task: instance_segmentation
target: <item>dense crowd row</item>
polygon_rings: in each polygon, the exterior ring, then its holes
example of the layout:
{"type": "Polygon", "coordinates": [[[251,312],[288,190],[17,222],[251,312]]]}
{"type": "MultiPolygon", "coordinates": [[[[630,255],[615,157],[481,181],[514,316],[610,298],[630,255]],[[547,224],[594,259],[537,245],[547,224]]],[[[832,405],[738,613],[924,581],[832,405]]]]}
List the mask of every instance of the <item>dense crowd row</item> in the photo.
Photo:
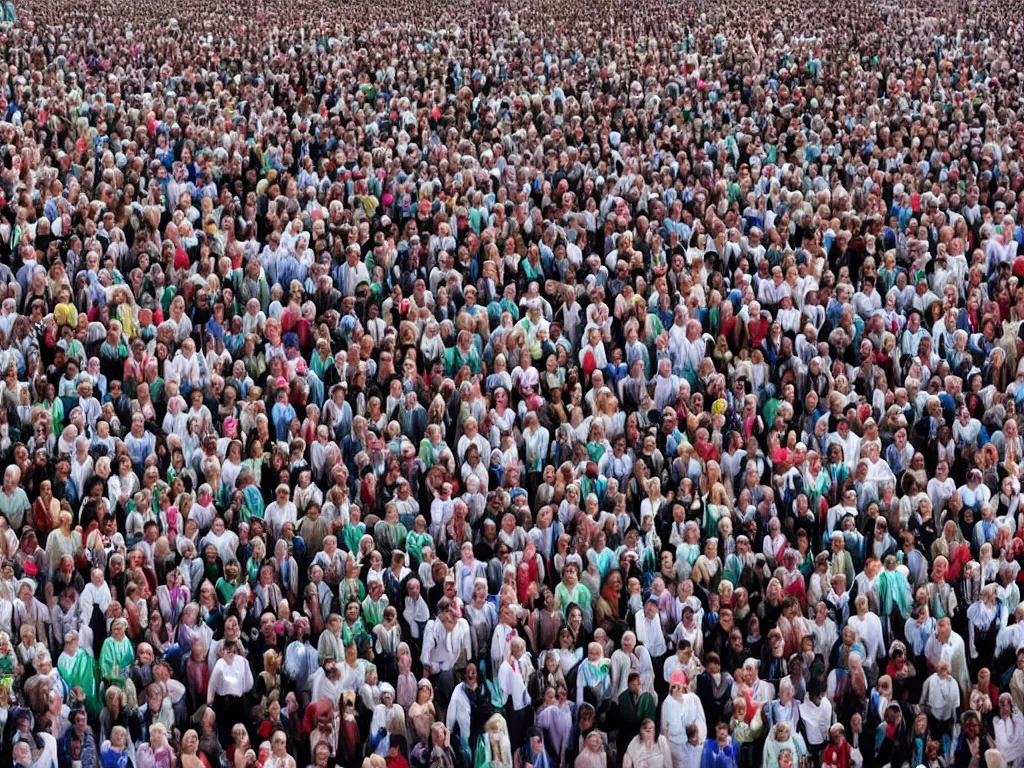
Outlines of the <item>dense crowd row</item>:
{"type": "Polygon", "coordinates": [[[477,0],[326,3],[321,0],[43,1],[22,6],[7,0],[0,15],[0,545],[0,764],[26,768],[890,768],[1024,768],[1024,434],[1024,10],[1022,4],[867,0],[863,3],[477,0]]]}

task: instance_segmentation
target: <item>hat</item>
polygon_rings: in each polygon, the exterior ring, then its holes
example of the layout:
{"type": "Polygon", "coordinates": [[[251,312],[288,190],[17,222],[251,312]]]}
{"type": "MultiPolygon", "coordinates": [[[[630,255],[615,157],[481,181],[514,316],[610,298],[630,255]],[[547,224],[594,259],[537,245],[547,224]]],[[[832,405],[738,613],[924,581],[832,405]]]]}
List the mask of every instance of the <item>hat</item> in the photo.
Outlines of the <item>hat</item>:
{"type": "Polygon", "coordinates": [[[672,674],[670,678],[670,686],[678,686],[688,687],[688,680],[686,675],[681,669],[677,669],[672,674]]]}

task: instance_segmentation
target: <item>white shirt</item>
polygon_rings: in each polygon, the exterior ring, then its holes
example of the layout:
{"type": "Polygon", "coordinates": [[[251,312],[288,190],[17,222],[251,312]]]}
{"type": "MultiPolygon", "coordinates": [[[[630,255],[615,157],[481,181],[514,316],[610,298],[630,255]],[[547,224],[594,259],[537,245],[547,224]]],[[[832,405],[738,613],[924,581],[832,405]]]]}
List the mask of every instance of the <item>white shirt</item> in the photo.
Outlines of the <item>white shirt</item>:
{"type": "Polygon", "coordinates": [[[667,652],[667,646],[661,624],[660,616],[656,615],[653,620],[648,620],[642,610],[635,614],[635,622],[637,641],[645,647],[653,658],[659,658],[667,652]]]}
{"type": "Polygon", "coordinates": [[[936,720],[943,721],[952,719],[960,702],[960,691],[956,679],[950,674],[943,680],[936,672],[926,680],[922,693],[921,704],[936,720]]]}
{"type": "Polygon", "coordinates": [[[236,653],[229,664],[226,657],[220,658],[215,665],[208,684],[208,704],[212,704],[216,695],[240,697],[253,688],[253,676],[247,659],[236,653]]]}
{"type": "Polygon", "coordinates": [[[297,509],[294,503],[289,501],[282,505],[275,501],[267,505],[264,512],[264,520],[270,527],[275,537],[280,537],[282,528],[285,523],[290,522],[294,524],[297,520],[297,509]]]}
{"type": "Polygon", "coordinates": [[[467,660],[473,657],[471,645],[470,631],[468,623],[465,619],[458,619],[451,633],[448,632],[440,619],[433,619],[425,627],[423,646],[421,657],[422,664],[430,666],[432,674],[441,671],[449,671],[458,659],[461,651],[465,650],[467,660]]]}
{"type": "Polygon", "coordinates": [[[698,696],[692,693],[684,693],[681,702],[670,696],[666,698],[662,710],[662,732],[672,744],[679,745],[686,744],[688,740],[686,730],[690,724],[696,724],[698,728],[698,743],[703,743],[707,737],[706,719],[703,706],[698,696]]]}
{"type": "Polygon", "coordinates": [[[522,673],[522,660],[512,660],[508,658],[501,664],[498,677],[505,700],[510,700],[514,710],[519,711],[530,705],[530,697],[522,673]]]}
{"type": "Polygon", "coordinates": [[[823,696],[820,705],[816,706],[809,694],[801,704],[799,710],[801,719],[804,724],[808,745],[821,745],[827,742],[831,726],[833,722],[833,710],[830,700],[823,696]]]}

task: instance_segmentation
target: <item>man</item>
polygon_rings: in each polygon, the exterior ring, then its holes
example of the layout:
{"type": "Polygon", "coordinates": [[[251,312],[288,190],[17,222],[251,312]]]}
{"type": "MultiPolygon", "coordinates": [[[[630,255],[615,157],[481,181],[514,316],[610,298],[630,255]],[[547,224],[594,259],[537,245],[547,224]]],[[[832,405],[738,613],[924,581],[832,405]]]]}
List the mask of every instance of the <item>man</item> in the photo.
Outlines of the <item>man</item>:
{"type": "Polygon", "coordinates": [[[656,676],[663,663],[664,656],[668,650],[658,610],[658,598],[651,594],[645,603],[643,609],[635,613],[636,640],[647,649],[652,659],[656,676]]]}
{"type": "Polygon", "coordinates": [[[740,753],[740,744],[733,740],[730,734],[728,722],[718,722],[715,727],[715,739],[708,739],[705,743],[701,763],[702,768],[733,768],[738,765],[740,753]]]}
{"type": "Polygon", "coordinates": [[[8,466],[4,474],[2,488],[0,495],[0,514],[7,519],[11,530],[21,532],[25,516],[31,507],[26,492],[20,485],[22,474],[21,470],[17,465],[8,466]]]}
{"type": "Polygon", "coordinates": [[[987,734],[983,734],[981,719],[978,713],[973,710],[969,710],[962,715],[962,730],[954,751],[953,765],[957,768],[972,768],[985,762],[985,753],[994,747],[991,737],[987,734]]]}
{"type": "Polygon", "coordinates": [[[276,633],[276,615],[268,609],[260,616],[259,633],[250,645],[248,657],[253,671],[254,676],[258,676],[264,669],[263,655],[268,650],[273,650],[279,654],[284,652],[284,638],[276,633]]]}
{"type": "Polygon", "coordinates": [[[655,719],[656,701],[650,693],[642,691],[641,678],[639,672],[630,672],[628,677],[627,690],[622,692],[618,699],[619,726],[618,745],[619,754],[624,755],[626,749],[633,738],[639,734],[641,725],[644,719],[655,719]]]}
{"type": "Polygon", "coordinates": [[[833,711],[830,700],[825,697],[825,687],[818,679],[811,682],[806,696],[800,707],[800,717],[803,724],[808,750],[816,763],[828,742],[829,732],[833,719],[833,711]]]}
{"type": "Polygon", "coordinates": [[[310,631],[309,619],[300,615],[295,622],[296,638],[287,647],[285,652],[284,667],[285,674],[292,683],[299,702],[300,711],[304,712],[311,700],[311,684],[310,679],[319,666],[316,649],[309,643],[310,631]]]}
{"type": "Polygon", "coordinates": [[[339,614],[331,613],[327,620],[327,624],[318,641],[318,664],[323,665],[327,659],[344,660],[344,646],[341,638],[342,618],[339,614]]]}
{"type": "Polygon", "coordinates": [[[957,633],[953,632],[950,619],[946,617],[938,620],[936,624],[935,635],[925,643],[925,656],[930,669],[938,670],[942,661],[947,662],[949,666],[949,672],[959,685],[961,698],[963,702],[967,701],[970,685],[969,673],[964,641],[957,633]]]}
{"type": "Polygon", "coordinates": [[[934,738],[952,737],[955,716],[960,704],[960,692],[955,679],[951,676],[949,662],[941,659],[937,666],[937,671],[926,679],[920,700],[921,710],[927,714],[930,732],[934,738]]]}
{"type": "Polygon", "coordinates": [[[526,642],[518,636],[512,639],[510,652],[499,668],[498,680],[505,703],[505,718],[507,723],[510,742],[514,747],[524,744],[526,730],[531,724],[532,711],[528,685],[533,673],[532,664],[526,654],[526,642]]]}
{"type": "Polygon", "coordinates": [[[138,645],[136,653],[136,660],[129,669],[129,675],[137,691],[141,692],[150,686],[154,681],[154,672],[153,668],[154,656],[154,652],[152,646],[148,643],[143,642],[138,645]]]}
{"type": "Polygon", "coordinates": [[[475,663],[471,662],[466,665],[464,674],[466,678],[454,688],[446,715],[446,724],[453,740],[453,748],[458,745],[457,753],[472,755],[479,735],[487,718],[493,710],[490,705],[490,699],[484,686],[479,683],[479,673],[475,663]]]}
{"type": "Polygon", "coordinates": [[[430,679],[435,691],[435,701],[443,706],[449,701],[454,685],[453,671],[456,666],[464,663],[472,657],[470,630],[468,623],[464,618],[458,618],[447,598],[442,598],[438,603],[438,612],[436,618],[428,622],[425,629],[421,657],[423,665],[423,674],[430,679]]]}
{"type": "Polygon", "coordinates": [[[716,722],[730,719],[732,712],[732,692],[734,684],[732,676],[727,672],[723,672],[720,657],[715,652],[709,652],[706,657],[706,670],[698,675],[696,692],[703,706],[708,722],[716,722]]]}
{"type": "Polygon", "coordinates": [[[96,742],[92,735],[92,730],[89,726],[89,717],[84,710],[74,710],[71,715],[71,726],[57,741],[57,757],[61,768],[94,768],[99,765],[99,754],[96,750],[96,742]]]}
{"type": "Polygon", "coordinates": [[[499,621],[492,634],[490,653],[491,668],[496,670],[500,667],[503,660],[509,656],[513,640],[518,637],[517,618],[511,605],[506,605],[501,608],[499,615],[499,621]]]}
{"type": "Polygon", "coordinates": [[[316,702],[326,698],[333,702],[338,700],[345,687],[342,680],[342,673],[338,666],[344,660],[327,659],[324,663],[322,668],[317,670],[310,679],[311,701],[316,702]]]}

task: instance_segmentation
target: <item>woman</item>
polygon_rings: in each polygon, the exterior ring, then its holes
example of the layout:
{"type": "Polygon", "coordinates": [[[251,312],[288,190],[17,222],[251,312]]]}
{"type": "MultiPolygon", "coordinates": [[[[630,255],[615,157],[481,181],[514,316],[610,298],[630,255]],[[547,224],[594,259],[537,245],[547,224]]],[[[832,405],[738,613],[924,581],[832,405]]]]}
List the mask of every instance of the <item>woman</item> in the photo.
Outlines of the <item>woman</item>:
{"type": "Polygon", "coordinates": [[[621,638],[620,647],[614,651],[611,657],[611,675],[612,681],[611,696],[613,701],[617,701],[619,696],[627,689],[628,678],[631,672],[638,672],[641,676],[643,690],[653,693],[654,679],[654,669],[650,654],[644,646],[638,645],[635,634],[631,631],[627,631],[621,638]]]}
{"type": "Polygon", "coordinates": [[[568,692],[566,684],[560,684],[555,687],[549,686],[544,689],[542,701],[538,708],[535,722],[542,730],[551,754],[555,757],[557,765],[562,765],[570,745],[574,721],[574,707],[568,700],[568,692]]]}
{"type": "Polygon", "coordinates": [[[673,758],[673,763],[676,767],[685,765],[688,758],[687,749],[690,739],[687,730],[692,724],[697,727],[696,745],[702,745],[706,739],[707,731],[704,708],[697,695],[688,692],[688,681],[684,672],[678,669],[672,673],[669,683],[669,696],[662,705],[661,724],[661,731],[669,741],[673,758]]]}
{"type": "Polygon", "coordinates": [[[246,694],[253,688],[254,682],[252,671],[247,660],[237,652],[237,644],[233,641],[226,641],[223,646],[223,654],[214,666],[207,689],[207,705],[212,707],[216,713],[222,743],[226,743],[231,734],[231,725],[244,717],[246,694]]]}
{"type": "MultiPolygon", "coordinates": [[[[44,535],[58,527],[61,510],[61,504],[52,494],[52,481],[44,480],[40,483],[39,496],[33,504],[32,511],[33,523],[38,535],[44,535]]],[[[47,537],[47,550],[49,553],[49,537],[47,537]]]]}
{"type": "Polygon", "coordinates": [[[831,768],[851,768],[851,747],[845,737],[845,730],[843,724],[837,723],[830,728],[829,735],[829,743],[822,755],[822,765],[831,768]]]}
{"type": "Polygon", "coordinates": [[[180,758],[181,768],[211,768],[208,759],[205,754],[199,751],[199,736],[195,730],[190,729],[182,736],[181,745],[181,753],[180,758]]]}
{"type": "Polygon", "coordinates": [[[417,741],[425,745],[429,745],[430,731],[436,719],[436,710],[433,702],[434,690],[429,680],[425,679],[419,680],[416,701],[408,708],[408,717],[411,728],[410,736],[417,741]]]}
{"type": "Polygon", "coordinates": [[[129,768],[131,762],[129,757],[128,736],[127,730],[121,726],[114,726],[111,731],[109,740],[103,742],[100,751],[100,763],[103,768],[129,768]]]}
{"type": "Polygon", "coordinates": [[[969,657],[974,668],[978,667],[994,657],[996,638],[1000,628],[1006,624],[1006,609],[997,603],[997,584],[991,583],[981,589],[981,600],[970,604],[967,609],[968,641],[969,657]]]}
{"type": "Polygon", "coordinates": [[[673,768],[672,753],[669,743],[665,735],[656,735],[654,721],[646,718],[641,724],[639,735],[633,738],[629,745],[623,758],[623,768],[673,768]]]}
{"type": "Polygon", "coordinates": [[[587,657],[580,665],[577,675],[577,707],[581,707],[586,699],[598,709],[610,696],[612,684],[611,677],[611,662],[604,657],[604,650],[600,643],[590,642],[587,657]]]}
{"type": "Polygon", "coordinates": [[[530,766],[534,768],[553,768],[554,762],[548,753],[545,745],[543,735],[540,729],[536,727],[532,727],[527,730],[526,737],[526,742],[516,753],[514,759],[514,768],[526,768],[530,766]]]}
{"type": "Polygon", "coordinates": [[[488,768],[513,768],[513,757],[506,722],[500,714],[494,714],[486,723],[476,749],[476,763],[488,766],[488,768]]]}
{"type": "Polygon", "coordinates": [[[294,758],[287,753],[287,736],[284,730],[277,730],[272,736],[270,741],[271,745],[271,753],[264,764],[264,768],[296,768],[296,763],[294,758]]]}
{"type": "Polygon", "coordinates": [[[126,636],[128,625],[127,619],[121,618],[115,618],[111,625],[111,635],[105,639],[102,648],[99,663],[101,676],[105,683],[121,685],[126,680],[128,669],[135,660],[135,653],[131,642],[126,636]]]}
{"type": "Polygon", "coordinates": [[[738,768],[740,748],[730,735],[728,722],[722,721],[716,724],[715,739],[709,739],[705,743],[701,761],[701,768],[738,768]]]}
{"type": "Polygon", "coordinates": [[[80,687],[85,695],[86,708],[92,718],[98,717],[101,709],[101,705],[96,686],[94,658],[79,646],[79,634],[73,630],[65,636],[64,649],[58,660],[58,669],[63,680],[69,688],[80,687]]]}
{"type": "Polygon", "coordinates": [[[574,764],[575,768],[607,768],[608,751],[605,745],[603,733],[595,728],[588,733],[583,740],[583,747],[576,759],[574,764]]]}
{"type": "Polygon", "coordinates": [[[1003,693],[999,698],[998,713],[993,722],[996,747],[1002,754],[1009,768],[1020,768],[1024,763],[1024,714],[1015,706],[1011,694],[1003,693]]]}
{"type": "Polygon", "coordinates": [[[791,729],[795,731],[800,722],[800,708],[799,703],[794,697],[794,690],[792,682],[784,678],[779,685],[779,697],[766,707],[766,714],[769,726],[772,727],[783,722],[789,723],[791,729]]]}
{"type": "Polygon", "coordinates": [[[802,736],[792,730],[788,723],[779,723],[772,730],[764,745],[763,760],[763,768],[783,768],[783,755],[788,754],[794,759],[792,764],[798,763],[800,758],[808,755],[802,736]]]}
{"type": "Polygon", "coordinates": [[[177,761],[175,753],[169,742],[165,726],[161,723],[154,723],[148,728],[149,741],[139,745],[136,751],[136,768],[175,768],[177,761]]]}

